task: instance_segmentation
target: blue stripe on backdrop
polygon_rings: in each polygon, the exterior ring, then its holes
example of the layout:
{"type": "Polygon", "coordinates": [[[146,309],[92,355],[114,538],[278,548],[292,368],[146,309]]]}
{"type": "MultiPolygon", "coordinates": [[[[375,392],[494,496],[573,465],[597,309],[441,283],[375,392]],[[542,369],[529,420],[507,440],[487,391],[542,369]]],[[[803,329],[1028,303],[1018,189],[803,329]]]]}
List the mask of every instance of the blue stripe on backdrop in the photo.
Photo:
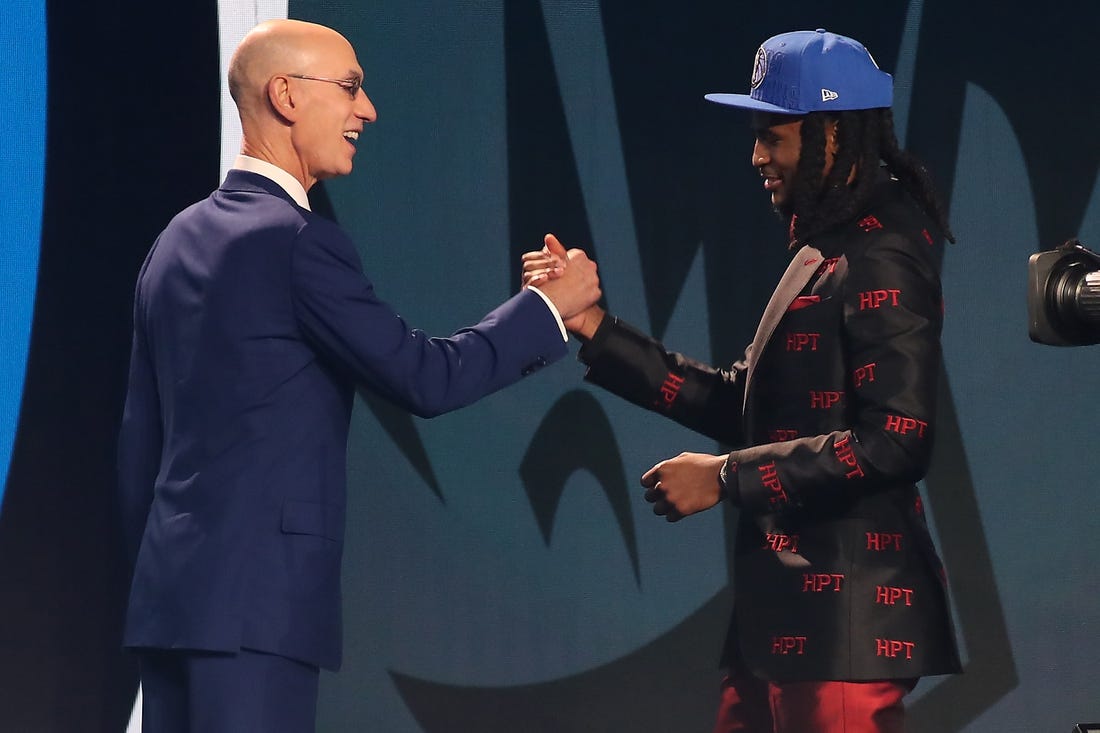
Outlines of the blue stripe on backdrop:
{"type": "Polygon", "coordinates": [[[46,117],[46,29],[44,0],[8,0],[0,5],[0,48],[6,48],[5,74],[0,75],[0,128],[6,132],[4,145],[0,147],[0,179],[9,183],[0,202],[0,283],[0,502],[3,498],[21,400],[34,299],[42,219],[46,117]]]}

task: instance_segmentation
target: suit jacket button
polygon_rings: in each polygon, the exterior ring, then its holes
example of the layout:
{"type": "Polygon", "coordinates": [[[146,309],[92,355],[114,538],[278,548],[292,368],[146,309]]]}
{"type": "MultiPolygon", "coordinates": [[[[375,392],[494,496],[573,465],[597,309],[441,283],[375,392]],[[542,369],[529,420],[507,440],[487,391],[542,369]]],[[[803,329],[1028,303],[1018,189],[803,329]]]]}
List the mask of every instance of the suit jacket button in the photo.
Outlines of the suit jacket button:
{"type": "Polygon", "coordinates": [[[537,371],[547,364],[546,358],[540,356],[532,363],[528,365],[521,371],[521,375],[525,377],[537,371]]]}

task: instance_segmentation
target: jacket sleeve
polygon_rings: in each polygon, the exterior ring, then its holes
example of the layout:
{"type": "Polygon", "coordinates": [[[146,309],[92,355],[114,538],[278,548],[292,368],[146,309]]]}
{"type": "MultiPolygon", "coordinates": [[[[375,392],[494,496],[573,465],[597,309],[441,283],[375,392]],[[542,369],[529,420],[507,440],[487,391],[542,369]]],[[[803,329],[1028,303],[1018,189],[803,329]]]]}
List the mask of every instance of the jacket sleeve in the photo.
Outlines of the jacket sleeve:
{"type": "Polygon", "coordinates": [[[851,261],[843,289],[843,318],[841,338],[846,376],[845,390],[847,427],[833,432],[733,451],[724,470],[728,486],[739,498],[741,505],[755,513],[782,512],[802,508],[819,511],[898,484],[915,482],[925,476],[930,460],[941,352],[942,294],[931,245],[892,233],[884,233],[851,261]]]}
{"type": "Polygon", "coordinates": [[[585,379],[639,406],[666,416],[685,426],[729,445],[743,445],[742,419],[745,361],[738,362],[729,370],[719,370],[666,350],[662,344],[615,317],[608,315],[591,340],[580,349],[579,357],[588,367],[585,379]]]}
{"type": "Polygon", "coordinates": [[[555,318],[538,294],[523,291],[503,303],[475,325],[461,329],[447,338],[435,338],[409,326],[390,306],[376,295],[373,285],[365,275],[353,244],[337,227],[305,226],[295,243],[292,258],[292,284],[295,315],[308,340],[331,362],[350,374],[351,378],[417,415],[428,418],[461,407],[510,384],[565,355],[567,348],[555,318]]]}
{"type": "Polygon", "coordinates": [[[153,497],[155,481],[160,469],[163,433],[159,395],[141,314],[140,277],[135,297],[133,341],[130,360],[128,385],[119,437],[117,457],[119,504],[128,558],[132,566],[136,559],[153,497]]]}

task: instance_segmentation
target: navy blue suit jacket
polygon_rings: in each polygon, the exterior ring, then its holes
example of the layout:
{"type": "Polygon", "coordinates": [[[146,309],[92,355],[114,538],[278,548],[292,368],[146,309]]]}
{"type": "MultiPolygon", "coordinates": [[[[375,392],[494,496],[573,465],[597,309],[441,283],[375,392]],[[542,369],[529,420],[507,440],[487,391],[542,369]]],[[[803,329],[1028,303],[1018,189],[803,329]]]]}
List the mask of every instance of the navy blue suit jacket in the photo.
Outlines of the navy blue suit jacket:
{"type": "Polygon", "coordinates": [[[341,661],[340,568],[345,520],[346,448],[355,385],[364,385],[420,416],[431,416],[464,406],[567,353],[554,317],[536,293],[521,292],[487,315],[482,321],[447,338],[432,338],[413,328],[376,296],[350,239],[338,226],[300,207],[273,181],[253,173],[232,170],[218,191],[177,215],[156,241],[140,273],[135,293],[133,350],[119,450],[121,502],[134,571],[124,639],[127,646],[230,651],[248,647],[335,669],[341,661]]]}

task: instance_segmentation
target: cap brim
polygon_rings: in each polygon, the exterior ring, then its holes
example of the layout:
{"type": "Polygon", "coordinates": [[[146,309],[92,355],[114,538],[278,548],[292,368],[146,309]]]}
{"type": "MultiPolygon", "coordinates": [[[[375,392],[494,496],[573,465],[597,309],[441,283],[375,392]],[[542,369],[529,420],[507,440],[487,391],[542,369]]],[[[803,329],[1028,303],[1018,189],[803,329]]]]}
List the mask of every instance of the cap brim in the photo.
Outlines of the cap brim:
{"type": "Polygon", "coordinates": [[[805,111],[790,109],[755,99],[748,95],[742,94],[720,93],[705,94],[705,100],[728,106],[760,111],[792,115],[805,115],[805,111]]]}

